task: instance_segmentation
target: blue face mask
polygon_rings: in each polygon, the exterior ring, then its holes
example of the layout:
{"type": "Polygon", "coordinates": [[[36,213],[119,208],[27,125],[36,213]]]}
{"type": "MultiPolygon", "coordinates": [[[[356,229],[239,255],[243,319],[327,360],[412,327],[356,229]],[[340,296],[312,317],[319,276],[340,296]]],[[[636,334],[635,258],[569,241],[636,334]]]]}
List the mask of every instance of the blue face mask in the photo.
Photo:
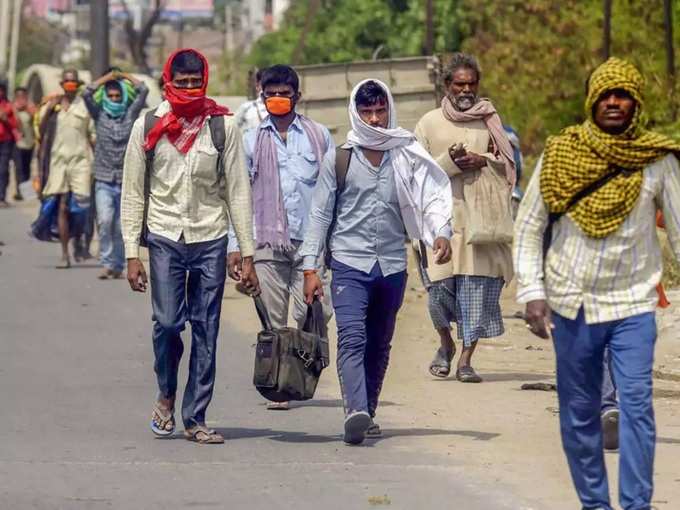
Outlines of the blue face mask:
{"type": "Polygon", "coordinates": [[[118,118],[122,116],[126,113],[127,109],[128,97],[126,88],[124,84],[120,81],[118,81],[119,87],[121,92],[122,100],[121,102],[115,102],[110,100],[105,92],[102,98],[102,107],[105,112],[110,116],[114,118],[118,118]]]}

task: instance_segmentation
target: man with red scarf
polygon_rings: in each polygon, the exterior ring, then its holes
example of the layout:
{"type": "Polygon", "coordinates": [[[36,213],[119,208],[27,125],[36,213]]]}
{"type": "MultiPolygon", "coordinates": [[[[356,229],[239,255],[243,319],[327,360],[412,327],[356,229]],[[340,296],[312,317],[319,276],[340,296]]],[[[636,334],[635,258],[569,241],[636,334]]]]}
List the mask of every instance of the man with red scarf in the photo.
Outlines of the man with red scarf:
{"type": "Polygon", "coordinates": [[[146,116],[135,121],[125,156],[122,193],[121,220],[127,263],[128,280],[133,291],[144,292],[147,287],[147,276],[139,255],[140,240],[144,232],[149,251],[153,321],[153,344],[159,393],[153,408],[151,429],[158,436],[172,435],[175,428],[174,413],[179,363],[184,349],[181,335],[187,321],[191,323],[192,343],[188,378],[182,404],[182,418],[187,439],[205,444],[223,443],[223,437],[205,426],[206,410],[213,394],[216,346],[227,266],[226,262],[227,234],[231,221],[244,257],[237,274],[248,289],[256,293],[259,286],[253,265],[252,211],[249,180],[245,165],[240,133],[226,108],[207,98],[208,64],[204,56],[195,50],[185,49],[172,54],[165,65],[163,76],[165,99],[157,109],[146,114],[154,117],[152,126],[145,135],[146,116]],[[209,120],[215,116],[224,118],[224,150],[220,158],[214,145],[209,120]],[[147,155],[152,152],[148,193],[144,193],[147,155]]]}
{"type": "Polygon", "coordinates": [[[8,205],[5,199],[6,192],[9,182],[9,164],[13,154],[15,143],[20,137],[18,130],[18,123],[13,109],[11,104],[7,98],[7,83],[4,81],[0,81],[0,208],[6,208],[8,205]]]}

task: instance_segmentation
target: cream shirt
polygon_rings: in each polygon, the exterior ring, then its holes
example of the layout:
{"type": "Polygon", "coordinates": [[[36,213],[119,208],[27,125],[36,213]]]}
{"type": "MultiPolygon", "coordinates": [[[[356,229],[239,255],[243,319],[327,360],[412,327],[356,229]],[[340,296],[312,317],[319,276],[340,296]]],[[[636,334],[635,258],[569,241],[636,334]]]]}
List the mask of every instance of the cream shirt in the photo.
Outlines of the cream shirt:
{"type": "Polygon", "coordinates": [[[589,238],[566,214],[554,224],[552,242],[544,264],[543,257],[543,233],[548,222],[547,208],[540,191],[541,160],[537,165],[519,209],[515,227],[514,257],[518,283],[517,298],[520,303],[546,299],[553,310],[564,317],[574,320],[580,308],[584,308],[586,323],[591,324],[617,320],[655,310],[658,300],[656,287],[661,279],[663,267],[662,256],[656,228],[656,211],[660,208],[664,215],[666,231],[676,257],[680,256],[680,166],[675,156],[669,155],[643,169],[642,189],[636,205],[617,231],[603,239],[589,238]]]}
{"type": "MultiPolygon", "coordinates": [[[[71,191],[89,197],[93,154],[91,144],[94,138],[94,124],[81,97],[77,97],[67,110],[63,110],[58,106],[56,131],[51,150],[50,163],[50,173],[43,193],[45,196],[64,193],[71,191]]],[[[41,108],[39,117],[41,121],[47,110],[47,104],[41,108]]]]}
{"type": "MultiPolygon", "coordinates": [[[[441,108],[426,113],[417,124],[414,131],[417,138],[450,177],[453,196],[452,227],[452,263],[443,265],[429,264],[428,275],[432,281],[437,281],[456,275],[465,275],[501,277],[508,283],[513,277],[511,248],[509,244],[472,245],[467,243],[466,231],[467,217],[464,201],[464,186],[472,184],[478,179],[485,179],[485,174],[480,170],[464,173],[451,159],[448,150],[451,145],[462,142],[469,151],[482,155],[488,162],[487,168],[505,175],[505,167],[501,159],[489,151],[490,135],[485,123],[481,120],[462,123],[453,122],[445,118],[441,108]]],[[[428,249],[428,260],[433,261],[433,253],[428,249]]]]}
{"type": "MultiPolygon", "coordinates": [[[[224,180],[220,185],[217,179],[217,151],[213,145],[208,122],[205,122],[192,146],[186,154],[180,153],[164,135],[156,145],[150,184],[151,190],[149,200],[148,229],[153,233],[177,242],[183,235],[186,244],[214,240],[226,235],[231,220],[239,243],[242,256],[252,256],[254,252],[252,225],[252,208],[249,177],[246,168],[240,133],[232,118],[225,116],[224,180]]],[[[143,219],[145,158],[144,143],[144,114],[134,124],[125,157],[122,190],[121,221],[126,257],[137,258],[143,219]]],[[[164,101],[157,109],[156,116],[161,117],[170,110],[169,102],[164,101]]]]}

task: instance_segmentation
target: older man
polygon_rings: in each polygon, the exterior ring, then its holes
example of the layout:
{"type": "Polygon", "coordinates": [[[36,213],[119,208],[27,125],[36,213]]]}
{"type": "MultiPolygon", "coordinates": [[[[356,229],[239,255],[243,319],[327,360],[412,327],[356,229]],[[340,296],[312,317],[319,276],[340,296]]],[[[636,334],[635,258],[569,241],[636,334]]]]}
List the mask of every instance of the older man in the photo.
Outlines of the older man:
{"type": "Polygon", "coordinates": [[[663,210],[669,240],[676,256],[680,254],[680,171],[677,156],[680,152],[680,144],[643,128],[642,75],[629,63],[612,57],[590,76],[585,107],[586,121],[549,138],[518,212],[514,252],[518,281],[518,300],[526,305],[527,326],[537,335],[547,339],[552,329],[557,362],[557,379],[562,439],[575,488],[584,509],[611,510],[604,456],[600,414],[605,352],[608,348],[620,402],[620,426],[619,499],[623,510],[648,510],[652,506],[655,427],[652,399],[652,375],[654,347],[657,334],[654,311],[658,298],[656,291],[662,272],[661,250],[656,233],[656,208],[663,210]]]}
{"type": "Polygon", "coordinates": [[[481,73],[477,62],[473,56],[460,53],[453,56],[444,76],[447,94],[442,101],[441,107],[427,113],[418,123],[415,129],[415,135],[450,177],[453,196],[453,214],[452,263],[446,266],[434,267],[420,271],[429,294],[429,311],[442,343],[430,366],[430,373],[437,377],[448,377],[456,347],[450,334],[451,322],[457,323],[457,335],[464,345],[457,364],[456,377],[460,382],[475,383],[483,381],[472,367],[471,361],[479,338],[499,337],[505,331],[499,303],[502,286],[513,278],[510,243],[512,226],[500,237],[478,241],[471,236],[470,226],[473,198],[480,188],[491,189],[499,202],[508,204],[507,215],[511,215],[509,203],[512,186],[515,181],[515,167],[513,150],[499,116],[491,102],[478,96],[481,73]]]}

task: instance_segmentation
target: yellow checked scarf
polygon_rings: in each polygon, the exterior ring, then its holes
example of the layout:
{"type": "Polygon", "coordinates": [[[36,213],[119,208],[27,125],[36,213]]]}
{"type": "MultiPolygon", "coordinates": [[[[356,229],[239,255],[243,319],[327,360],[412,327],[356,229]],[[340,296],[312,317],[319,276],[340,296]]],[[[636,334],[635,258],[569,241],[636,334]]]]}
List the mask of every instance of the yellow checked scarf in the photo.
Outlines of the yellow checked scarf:
{"type": "Polygon", "coordinates": [[[617,230],[634,207],[641,191],[643,177],[641,169],[671,152],[680,153],[680,144],[665,136],[644,129],[641,122],[643,77],[632,64],[617,58],[610,58],[596,69],[589,79],[588,94],[585,105],[587,120],[583,124],[566,128],[559,135],[548,138],[544,154],[540,180],[541,193],[551,213],[564,213],[571,198],[591,183],[619,168],[624,168],[623,172],[595,192],[579,201],[567,214],[589,237],[604,238],[617,230]],[[617,135],[606,134],[594,122],[592,108],[604,92],[622,88],[634,98],[637,104],[635,113],[630,126],[624,133],[617,135]]]}

